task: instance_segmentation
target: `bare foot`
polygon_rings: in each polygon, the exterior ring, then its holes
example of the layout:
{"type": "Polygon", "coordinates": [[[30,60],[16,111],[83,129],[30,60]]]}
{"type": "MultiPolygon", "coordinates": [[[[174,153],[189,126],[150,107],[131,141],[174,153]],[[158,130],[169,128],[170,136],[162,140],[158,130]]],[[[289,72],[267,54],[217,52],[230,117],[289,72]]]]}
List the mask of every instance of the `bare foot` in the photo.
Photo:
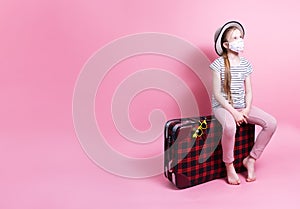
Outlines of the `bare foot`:
{"type": "Polygon", "coordinates": [[[256,180],[255,169],[255,161],[256,161],[253,157],[249,156],[247,157],[243,160],[243,164],[247,169],[248,175],[246,179],[247,182],[252,182],[256,180]]]}
{"type": "Polygon", "coordinates": [[[228,163],[230,164],[225,163],[226,166],[227,176],[228,183],[232,185],[239,185],[241,183],[239,178],[235,170],[233,163],[228,163]]]}

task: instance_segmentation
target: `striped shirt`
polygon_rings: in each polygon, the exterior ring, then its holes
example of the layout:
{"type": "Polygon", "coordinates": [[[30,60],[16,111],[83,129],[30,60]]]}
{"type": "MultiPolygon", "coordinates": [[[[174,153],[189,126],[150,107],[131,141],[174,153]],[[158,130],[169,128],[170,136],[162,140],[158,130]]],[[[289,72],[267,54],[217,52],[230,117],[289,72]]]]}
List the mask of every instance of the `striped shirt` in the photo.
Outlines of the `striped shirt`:
{"type": "MultiPolygon", "coordinates": [[[[244,82],[247,76],[251,74],[253,70],[251,65],[248,61],[248,60],[241,56],[240,60],[240,64],[236,66],[231,66],[230,70],[231,72],[231,95],[233,103],[233,107],[237,109],[246,107],[245,98],[245,86],[244,82]]],[[[221,92],[225,99],[227,98],[226,94],[223,87],[224,86],[225,70],[224,58],[222,57],[218,57],[212,64],[211,62],[210,68],[215,71],[219,73],[220,73],[221,79],[221,92]]],[[[220,105],[213,95],[212,96],[212,107],[214,108],[220,106],[220,105]]]]}

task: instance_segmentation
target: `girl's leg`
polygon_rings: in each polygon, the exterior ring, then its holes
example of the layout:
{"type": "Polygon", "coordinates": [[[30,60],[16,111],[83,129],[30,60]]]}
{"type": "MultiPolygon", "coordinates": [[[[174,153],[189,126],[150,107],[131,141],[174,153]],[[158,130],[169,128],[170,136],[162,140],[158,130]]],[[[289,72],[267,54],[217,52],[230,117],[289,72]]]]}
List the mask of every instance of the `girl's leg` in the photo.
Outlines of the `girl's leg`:
{"type": "Polygon", "coordinates": [[[221,124],[223,129],[221,142],[222,146],[223,154],[223,161],[226,163],[232,163],[234,160],[234,148],[235,140],[236,128],[236,124],[234,119],[230,112],[225,109],[221,107],[213,109],[216,118],[220,123],[221,124]]]}
{"type": "Polygon", "coordinates": [[[269,142],[276,129],[277,125],[276,119],[274,117],[258,108],[254,106],[253,106],[249,114],[249,118],[247,120],[249,123],[261,126],[262,128],[261,132],[258,134],[254,145],[251,151],[249,156],[243,160],[243,165],[247,168],[248,172],[247,182],[248,181],[250,182],[255,180],[256,178],[254,170],[255,162],[261,155],[263,151],[269,142]]]}
{"type": "Polygon", "coordinates": [[[227,178],[229,183],[232,184],[237,185],[235,184],[240,184],[240,181],[238,176],[233,165],[234,157],[234,146],[235,142],[236,124],[234,119],[230,112],[229,112],[225,109],[221,107],[217,108],[214,108],[214,114],[215,116],[222,126],[223,129],[221,142],[223,153],[223,160],[226,166],[227,174],[227,178]]]}
{"type": "Polygon", "coordinates": [[[258,159],[261,155],[265,148],[269,142],[276,129],[277,125],[276,119],[271,115],[258,108],[254,106],[250,109],[249,117],[247,120],[249,123],[261,126],[262,130],[260,132],[257,136],[255,143],[251,151],[250,156],[254,158],[254,159],[258,159]]]}

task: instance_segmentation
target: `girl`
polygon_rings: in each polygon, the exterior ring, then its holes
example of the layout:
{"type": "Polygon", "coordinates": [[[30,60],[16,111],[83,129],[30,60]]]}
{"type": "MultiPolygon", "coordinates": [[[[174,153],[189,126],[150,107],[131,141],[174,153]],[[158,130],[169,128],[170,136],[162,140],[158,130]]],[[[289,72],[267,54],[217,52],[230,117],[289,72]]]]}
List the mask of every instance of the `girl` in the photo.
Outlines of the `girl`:
{"type": "Polygon", "coordinates": [[[243,164],[247,169],[248,176],[245,181],[251,182],[256,180],[255,171],[255,162],[261,155],[276,129],[277,123],[274,117],[255,106],[252,106],[252,97],[251,80],[252,66],[244,57],[240,56],[240,52],[244,49],[244,28],[239,22],[231,21],[216,31],[215,36],[215,50],[220,57],[215,60],[210,66],[213,72],[213,90],[212,101],[213,113],[222,126],[223,130],[222,138],[221,142],[223,151],[223,160],[226,166],[227,174],[227,180],[229,184],[237,185],[241,183],[233,165],[234,157],[234,149],[236,126],[245,123],[249,123],[258,125],[262,127],[261,131],[258,135],[249,156],[243,160],[243,164]]]}

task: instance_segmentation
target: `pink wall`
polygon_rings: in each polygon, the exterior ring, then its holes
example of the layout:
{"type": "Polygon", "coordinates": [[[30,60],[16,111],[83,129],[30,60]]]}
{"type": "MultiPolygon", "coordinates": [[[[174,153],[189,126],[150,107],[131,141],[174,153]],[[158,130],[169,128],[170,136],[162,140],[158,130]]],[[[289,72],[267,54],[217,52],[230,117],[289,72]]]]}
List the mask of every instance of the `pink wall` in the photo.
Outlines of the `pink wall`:
{"type": "MultiPolygon", "coordinates": [[[[2,99],[1,110],[1,132],[22,131],[72,131],[72,97],[76,80],[83,66],[90,56],[106,44],[121,37],[132,34],[146,32],[154,32],[171,34],[188,41],[203,50],[210,60],[216,58],[213,48],[213,35],[216,29],[226,21],[234,19],[242,22],[246,29],[246,50],[244,54],[251,61],[255,69],[253,76],[255,103],[276,116],[280,123],[288,123],[298,126],[299,122],[299,112],[294,109],[300,105],[300,99],[296,92],[299,88],[298,75],[299,64],[298,60],[299,48],[298,38],[300,31],[298,26],[299,6],[297,1],[289,0],[283,2],[265,1],[252,1],[248,3],[236,1],[175,1],[163,0],[143,1],[137,0],[123,1],[119,0],[107,1],[71,1],[67,0],[53,1],[39,1],[35,0],[25,1],[12,0],[14,1],[1,1],[0,10],[1,45],[0,50],[1,61],[0,66],[2,74],[0,83],[2,99]]],[[[158,57],[156,61],[152,58],[142,65],[131,62],[123,65],[124,77],[130,69],[157,67],[170,71],[174,69],[185,70],[185,66],[181,64],[174,64],[174,60],[158,57]]],[[[167,112],[165,117],[169,118],[179,113],[167,112]]],[[[151,100],[154,107],[158,100],[151,100]]],[[[111,88],[108,83],[107,89],[111,88]]],[[[136,122],[140,119],[135,118],[136,122]]],[[[146,116],[140,113],[142,117],[146,116]]]]}

